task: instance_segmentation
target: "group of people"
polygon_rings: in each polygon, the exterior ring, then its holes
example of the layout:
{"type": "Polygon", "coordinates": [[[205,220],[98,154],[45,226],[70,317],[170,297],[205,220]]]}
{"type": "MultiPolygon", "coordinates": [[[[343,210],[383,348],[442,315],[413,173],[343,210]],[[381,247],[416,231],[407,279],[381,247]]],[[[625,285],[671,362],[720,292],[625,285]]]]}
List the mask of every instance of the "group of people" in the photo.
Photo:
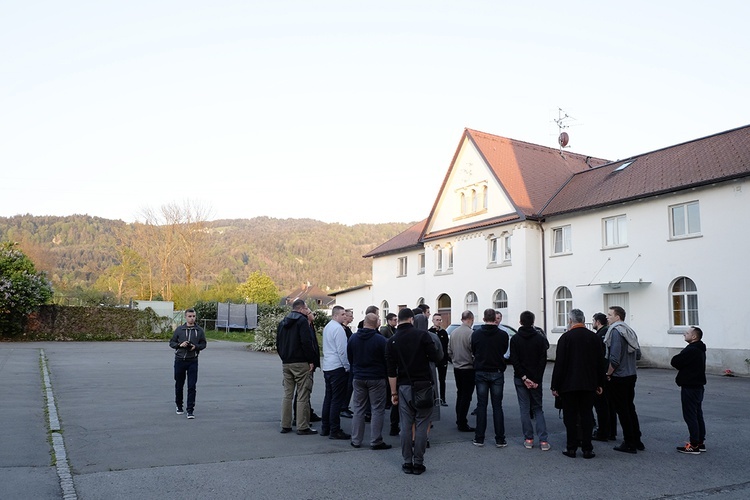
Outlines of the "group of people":
{"type": "MultiPolygon", "coordinates": [[[[294,415],[298,435],[320,435],[339,440],[349,440],[352,447],[360,448],[364,440],[365,422],[370,421],[370,449],[385,450],[393,447],[382,440],[386,408],[390,408],[391,435],[399,435],[404,473],[417,475],[425,472],[424,456],[432,423],[440,419],[440,406],[446,406],[445,381],[448,363],[453,364],[456,387],[455,413],[458,431],[474,433],[473,445],[485,446],[488,404],[492,405],[495,447],[507,447],[502,403],[506,365],[512,365],[525,448],[534,449],[534,430],[541,450],[550,450],[543,406],[543,382],[549,344],[543,331],[534,325],[535,317],[531,311],[521,312],[518,332],[511,337],[500,324],[503,315],[493,309],[484,310],[482,326],[474,327],[474,313],[463,311],[460,326],[448,337],[439,314],[433,315],[433,326],[428,329],[429,307],[407,308],[386,316],[386,324],[381,326],[378,307],[370,305],[356,332],[351,332],[352,312],[336,305],[323,331],[322,359],[311,312],[303,300],[297,300],[277,328],[277,352],[281,359],[284,391],[281,414],[281,433],[291,433],[294,415]],[[315,369],[322,368],[326,386],[321,417],[316,417],[309,404],[315,369]],[[469,425],[468,414],[475,389],[477,400],[475,428],[469,425]],[[341,418],[351,411],[351,435],[341,428],[341,418]],[[322,421],[320,433],[310,426],[311,419],[322,421]]],[[[625,309],[614,305],[606,314],[598,313],[592,318],[596,333],[586,328],[584,313],[579,309],[570,310],[567,329],[558,341],[550,388],[562,413],[567,436],[563,454],[574,459],[579,447],[584,458],[595,458],[592,441],[616,440],[618,419],[622,428],[623,441],[613,450],[633,454],[645,450],[634,400],[640,347],[636,333],[625,322],[625,309]]],[[[705,377],[706,348],[701,328],[691,327],[683,334],[688,346],[671,360],[678,372],[676,382],[681,388],[682,412],[690,434],[689,441],[677,451],[696,455],[705,451],[705,424],[702,412],[705,377]]],[[[176,329],[169,345],[175,350],[175,412],[194,418],[198,355],[207,346],[204,332],[196,323],[195,310],[186,310],[186,323],[176,329]],[[182,405],[185,380],[188,385],[187,406],[182,405]]]]}

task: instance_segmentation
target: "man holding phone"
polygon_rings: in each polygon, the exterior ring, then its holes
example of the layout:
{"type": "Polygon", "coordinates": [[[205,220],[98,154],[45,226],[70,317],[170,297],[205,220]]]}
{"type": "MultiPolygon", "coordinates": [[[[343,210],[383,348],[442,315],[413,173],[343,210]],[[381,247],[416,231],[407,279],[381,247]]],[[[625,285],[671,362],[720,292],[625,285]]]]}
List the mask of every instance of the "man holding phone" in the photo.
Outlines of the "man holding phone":
{"type": "Polygon", "coordinates": [[[169,343],[170,347],[175,349],[174,376],[175,382],[175,393],[176,413],[181,416],[184,412],[183,400],[185,380],[187,379],[188,390],[187,403],[187,419],[194,419],[194,413],[198,367],[198,353],[206,347],[206,340],[204,330],[196,324],[196,312],[192,308],[185,311],[186,323],[177,327],[169,343]]]}

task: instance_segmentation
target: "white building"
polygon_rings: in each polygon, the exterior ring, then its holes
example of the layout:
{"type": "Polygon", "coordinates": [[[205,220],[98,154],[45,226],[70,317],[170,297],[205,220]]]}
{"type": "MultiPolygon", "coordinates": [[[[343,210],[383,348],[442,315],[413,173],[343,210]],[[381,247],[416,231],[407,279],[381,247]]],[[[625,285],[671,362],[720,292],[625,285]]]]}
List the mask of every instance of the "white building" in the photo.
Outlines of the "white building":
{"type": "Polygon", "coordinates": [[[365,255],[373,258],[373,283],[352,293],[337,292],[337,302],[358,311],[370,304],[381,305],[381,315],[423,302],[444,315],[444,324],[457,323],[463,310],[478,312],[495,307],[504,313],[504,323],[517,325],[520,312],[532,310],[554,346],[567,323],[567,312],[574,307],[582,309],[588,318],[612,305],[622,305],[627,313],[626,321],[639,333],[645,363],[668,367],[671,356],[684,347],[682,334],[690,324],[704,329],[710,371],[750,374],[750,326],[740,317],[748,303],[743,290],[750,277],[745,257],[750,241],[744,220],[750,213],[750,125],[615,162],[580,155],[466,129],[428,218],[365,255]]]}

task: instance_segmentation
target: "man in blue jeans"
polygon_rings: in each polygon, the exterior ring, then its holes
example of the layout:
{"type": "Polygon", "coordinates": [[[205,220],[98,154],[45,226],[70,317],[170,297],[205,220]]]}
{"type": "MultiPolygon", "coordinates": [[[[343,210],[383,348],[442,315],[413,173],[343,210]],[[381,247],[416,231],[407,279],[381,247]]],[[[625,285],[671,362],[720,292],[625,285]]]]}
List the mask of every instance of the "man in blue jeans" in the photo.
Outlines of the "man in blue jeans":
{"type": "Polygon", "coordinates": [[[198,371],[198,358],[200,351],[206,348],[206,340],[204,330],[196,324],[196,313],[194,309],[187,309],[185,313],[186,323],[177,327],[169,344],[171,348],[175,349],[174,375],[175,383],[175,395],[176,413],[181,416],[184,412],[183,399],[185,382],[187,377],[188,392],[187,397],[187,419],[193,419],[195,402],[198,371]]]}
{"type": "Polygon", "coordinates": [[[485,434],[487,423],[487,415],[488,395],[492,404],[496,447],[501,448],[508,445],[505,438],[504,419],[502,405],[504,381],[504,373],[506,364],[504,356],[509,347],[509,338],[506,332],[498,328],[496,322],[496,313],[494,309],[485,309],[483,317],[484,323],[481,328],[473,333],[471,339],[471,347],[474,358],[475,381],[477,397],[476,423],[474,445],[479,446],[484,446],[485,434]]]}
{"type": "Polygon", "coordinates": [[[333,439],[347,440],[352,437],[340,428],[341,419],[340,413],[345,400],[350,366],[347,355],[347,337],[342,325],[348,316],[346,310],[340,306],[334,306],[332,310],[332,319],[325,327],[323,331],[323,357],[322,366],[325,383],[325,393],[322,412],[321,435],[333,439]]]}

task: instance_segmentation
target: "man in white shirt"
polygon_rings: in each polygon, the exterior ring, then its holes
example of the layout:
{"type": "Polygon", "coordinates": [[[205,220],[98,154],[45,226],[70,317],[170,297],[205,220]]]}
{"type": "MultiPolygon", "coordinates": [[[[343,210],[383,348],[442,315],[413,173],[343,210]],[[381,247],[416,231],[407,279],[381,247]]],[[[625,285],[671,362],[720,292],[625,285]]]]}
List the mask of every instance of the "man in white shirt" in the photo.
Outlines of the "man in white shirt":
{"type": "Polygon", "coordinates": [[[340,411],[344,403],[350,367],[347,354],[347,337],[342,325],[347,317],[347,311],[342,307],[337,305],[332,308],[332,319],[325,327],[323,331],[323,357],[322,366],[325,382],[325,395],[323,404],[321,436],[327,436],[331,439],[349,440],[351,436],[343,431],[340,426],[341,420],[340,411]]]}

